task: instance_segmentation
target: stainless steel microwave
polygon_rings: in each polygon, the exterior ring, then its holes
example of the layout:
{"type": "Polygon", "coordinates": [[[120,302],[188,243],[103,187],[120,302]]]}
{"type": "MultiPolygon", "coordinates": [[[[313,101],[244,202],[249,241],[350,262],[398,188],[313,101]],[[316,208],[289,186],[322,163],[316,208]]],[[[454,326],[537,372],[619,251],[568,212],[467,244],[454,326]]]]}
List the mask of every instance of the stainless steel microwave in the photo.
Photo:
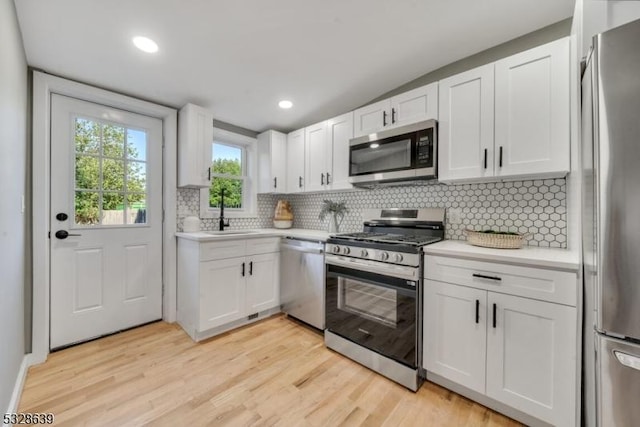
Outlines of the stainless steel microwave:
{"type": "Polygon", "coordinates": [[[417,123],[359,137],[350,140],[349,161],[349,181],[356,186],[368,186],[377,184],[432,179],[437,178],[437,120],[428,120],[417,123]]]}

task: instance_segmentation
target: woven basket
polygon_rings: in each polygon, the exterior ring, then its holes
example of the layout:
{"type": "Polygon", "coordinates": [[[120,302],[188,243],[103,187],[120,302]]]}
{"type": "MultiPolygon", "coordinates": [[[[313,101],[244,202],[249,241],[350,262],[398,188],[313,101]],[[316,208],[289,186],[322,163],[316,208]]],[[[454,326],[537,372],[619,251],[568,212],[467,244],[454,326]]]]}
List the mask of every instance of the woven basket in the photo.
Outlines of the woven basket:
{"type": "Polygon", "coordinates": [[[491,233],[483,233],[468,229],[464,230],[464,231],[467,236],[467,241],[472,245],[491,248],[506,249],[518,249],[522,247],[526,238],[529,234],[523,234],[511,235],[491,233]]]}

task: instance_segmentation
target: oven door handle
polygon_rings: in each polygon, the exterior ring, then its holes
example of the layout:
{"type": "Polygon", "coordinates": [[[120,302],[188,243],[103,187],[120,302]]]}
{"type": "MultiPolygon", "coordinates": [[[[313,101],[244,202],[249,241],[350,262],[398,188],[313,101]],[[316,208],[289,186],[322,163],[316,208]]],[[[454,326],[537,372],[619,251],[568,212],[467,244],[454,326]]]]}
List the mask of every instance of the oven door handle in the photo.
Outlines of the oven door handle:
{"type": "Polygon", "coordinates": [[[325,257],[325,263],[328,264],[351,269],[359,271],[375,273],[385,276],[398,278],[416,282],[419,281],[419,274],[415,274],[418,269],[390,264],[385,264],[381,265],[380,263],[363,260],[356,261],[327,254],[325,257]]]}

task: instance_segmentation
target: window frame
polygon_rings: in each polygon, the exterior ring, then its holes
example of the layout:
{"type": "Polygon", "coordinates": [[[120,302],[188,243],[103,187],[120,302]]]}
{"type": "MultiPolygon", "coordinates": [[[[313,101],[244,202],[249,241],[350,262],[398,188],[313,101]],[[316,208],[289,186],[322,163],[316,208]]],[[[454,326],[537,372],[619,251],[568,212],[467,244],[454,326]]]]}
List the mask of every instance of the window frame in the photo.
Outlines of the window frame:
{"type": "MultiPolygon", "coordinates": [[[[218,174],[212,174],[212,179],[217,176],[243,180],[243,209],[231,208],[225,208],[225,218],[257,218],[257,183],[258,175],[257,162],[257,139],[237,133],[214,127],[212,144],[215,142],[243,149],[243,169],[244,175],[236,178],[218,174]]],[[[210,187],[200,189],[200,218],[219,218],[220,214],[220,209],[209,206],[210,187]]]]}

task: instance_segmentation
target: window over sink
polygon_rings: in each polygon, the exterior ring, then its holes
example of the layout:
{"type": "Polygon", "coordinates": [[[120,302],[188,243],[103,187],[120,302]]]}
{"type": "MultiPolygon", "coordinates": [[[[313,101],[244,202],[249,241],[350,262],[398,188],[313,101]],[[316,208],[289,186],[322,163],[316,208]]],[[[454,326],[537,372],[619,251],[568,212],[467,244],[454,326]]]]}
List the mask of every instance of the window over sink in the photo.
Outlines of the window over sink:
{"type": "Polygon", "coordinates": [[[200,202],[200,213],[202,218],[219,218],[222,190],[224,190],[224,201],[225,217],[233,218],[252,217],[256,215],[257,198],[256,193],[257,166],[256,149],[257,139],[219,129],[214,127],[214,137],[212,142],[211,175],[211,187],[201,189],[200,202]]]}

